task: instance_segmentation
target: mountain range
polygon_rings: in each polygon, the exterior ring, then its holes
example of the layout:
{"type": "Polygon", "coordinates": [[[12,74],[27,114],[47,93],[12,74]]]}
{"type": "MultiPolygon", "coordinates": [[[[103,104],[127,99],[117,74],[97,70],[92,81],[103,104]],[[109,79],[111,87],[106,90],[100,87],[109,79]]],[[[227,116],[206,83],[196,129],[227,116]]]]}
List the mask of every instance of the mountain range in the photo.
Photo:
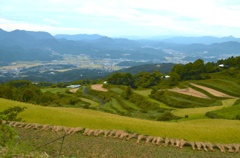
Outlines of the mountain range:
{"type": "Polygon", "coordinates": [[[63,54],[70,54],[74,55],[85,54],[92,58],[98,58],[123,59],[135,61],[143,60],[145,61],[168,62],[170,58],[172,62],[186,62],[195,60],[197,58],[201,58],[207,61],[215,61],[220,58],[225,58],[231,56],[236,56],[240,54],[240,39],[232,37],[233,36],[220,38],[208,36],[202,37],[177,37],[160,40],[151,40],[147,39],[141,40],[131,40],[124,38],[113,38],[96,34],[90,35],[85,34],[71,35],[66,35],[62,34],[53,36],[47,32],[37,32],[20,30],[16,30],[9,32],[0,29],[0,52],[1,56],[0,65],[5,65],[11,62],[18,61],[34,61],[32,60],[44,61],[61,60],[63,54]]]}

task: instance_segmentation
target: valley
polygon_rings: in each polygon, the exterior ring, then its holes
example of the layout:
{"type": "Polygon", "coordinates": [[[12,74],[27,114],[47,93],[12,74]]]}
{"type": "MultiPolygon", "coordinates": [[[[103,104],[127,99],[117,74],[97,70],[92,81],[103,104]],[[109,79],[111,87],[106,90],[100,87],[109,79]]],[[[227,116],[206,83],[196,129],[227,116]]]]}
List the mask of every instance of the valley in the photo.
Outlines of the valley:
{"type": "MultiPolygon", "coordinates": [[[[169,43],[169,40],[156,41],[148,40],[131,40],[127,39],[85,35],[83,39],[70,36],[53,36],[48,33],[16,30],[11,32],[2,31],[4,35],[0,37],[0,52],[4,60],[0,60],[0,117],[2,130],[8,129],[0,139],[18,144],[17,151],[11,149],[11,145],[7,144],[8,148],[0,148],[0,152],[11,151],[30,154],[36,147],[51,140],[62,138],[63,151],[60,156],[87,157],[115,157],[115,151],[124,150],[123,152],[116,152],[121,157],[146,157],[157,157],[161,152],[167,157],[210,157],[239,157],[240,105],[240,84],[239,80],[240,74],[240,59],[238,55],[240,46],[237,38],[230,38],[234,41],[221,41],[225,39],[213,38],[220,43],[169,43]],[[106,131],[106,137],[95,137],[93,132],[106,131]],[[83,145],[85,150],[75,149],[83,145]],[[126,141],[132,135],[132,140],[126,141]],[[115,148],[109,144],[116,144],[115,148]],[[12,139],[15,135],[17,139],[12,139]]],[[[55,158],[59,153],[57,145],[52,144],[50,148],[46,147],[35,151],[55,158]]],[[[191,39],[196,42],[199,38],[191,39]]]]}

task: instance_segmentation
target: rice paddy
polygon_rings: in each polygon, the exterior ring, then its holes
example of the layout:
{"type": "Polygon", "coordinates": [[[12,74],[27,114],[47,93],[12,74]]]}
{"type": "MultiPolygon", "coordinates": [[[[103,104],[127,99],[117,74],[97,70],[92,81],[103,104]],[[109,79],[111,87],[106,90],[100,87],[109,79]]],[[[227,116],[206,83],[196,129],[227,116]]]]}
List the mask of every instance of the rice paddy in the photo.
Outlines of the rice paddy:
{"type": "Polygon", "coordinates": [[[24,120],[28,122],[35,123],[58,125],[66,126],[71,127],[82,127],[96,129],[119,129],[126,130],[134,132],[141,134],[157,136],[175,138],[180,138],[185,139],[189,141],[206,141],[222,143],[239,143],[240,141],[239,133],[240,129],[240,121],[236,120],[210,119],[205,119],[189,120],[177,122],[168,122],[152,121],[133,118],[116,115],[92,110],[77,108],[50,107],[46,107],[35,105],[22,103],[8,100],[4,99],[0,99],[1,105],[0,110],[6,109],[6,108],[14,106],[26,106],[27,108],[24,112],[19,115],[24,120]]]}

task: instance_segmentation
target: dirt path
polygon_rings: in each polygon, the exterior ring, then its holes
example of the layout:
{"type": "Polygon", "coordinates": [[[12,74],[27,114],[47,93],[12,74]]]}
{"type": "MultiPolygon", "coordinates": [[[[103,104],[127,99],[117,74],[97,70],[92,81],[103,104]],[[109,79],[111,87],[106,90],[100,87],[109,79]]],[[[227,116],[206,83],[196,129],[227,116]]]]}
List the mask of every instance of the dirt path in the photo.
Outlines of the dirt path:
{"type": "Polygon", "coordinates": [[[172,89],[168,89],[171,91],[183,94],[192,96],[202,98],[210,98],[208,96],[198,91],[188,87],[189,88],[182,89],[176,88],[172,89]]]}
{"type": "Polygon", "coordinates": [[[95,85],[91,85],[91,88],[94,90],[103,91],[107,92],[105,91],[109,91],[101,86],[103,86],[103,84],[93,84],[95,85]]]}
{"type": "Polygon", "coordinates": [[[86,95],[88,95],[97,100],[102,104],[100,105],[104,105],[105,104],[104,100],[100,98],[90,94],[88,94],[88,87],[86,87],[83,89],[83,93],[86,95]]]}
{"type": "Polygon", "coordinates": [[[215,90],[214,89],[199,85],[192,83],[190,84],[196,87],[200,88],[204,90],[217,97],[224,97],[231,98],[235,98],[235,97],[228,95],[219,91],[215,90]]]}

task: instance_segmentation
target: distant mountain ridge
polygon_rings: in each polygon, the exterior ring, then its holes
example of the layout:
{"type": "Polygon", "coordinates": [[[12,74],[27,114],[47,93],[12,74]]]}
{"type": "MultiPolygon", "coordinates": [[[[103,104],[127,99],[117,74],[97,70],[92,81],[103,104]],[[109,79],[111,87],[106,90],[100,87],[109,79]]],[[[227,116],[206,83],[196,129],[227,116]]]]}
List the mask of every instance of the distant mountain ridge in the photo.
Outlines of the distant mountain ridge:
{"type": "Polygon", "coordinates": [[[203,36],[201,37],[174,37],[162,40],[162,42],[170,43],[181,44],[192,44],[196,43],[203,44],[207,45],[217,43],[221,43],[225,42],[232,41],[240,42],[240,38],[236,38],[232,36],[224,37],[219,37],[207,36],[203,36]]]}
{"type": "Polygon", "coordinates": [[[64,39],[76,41],[87,40],[91,41],[92,40],[96,40],[103,37],[107,37],[105,36],[104,36],[96,34],[78,34],[74,35],[62,34],[58,34],[54,36],[55,38],[60,39],[64,39]]]}
{"type": "Polygon", "coordinates": [[[39,32],[20,30],[16,30],[9,32],[0,29],[0,53],[1,57],[0,64],[18,61],[30,61],[34,60],[45,61],[57,60],[61,59],[63,54],[69,54],[74,55],[85,54],[92,58],[126,59],[126,60],[146,62],[149,61],[154,61],[154,63],[167,62],[172,62],[176,63],[181,62],[188,62],[197,58],[201,58],[207,61],[215,61],[221,58],[225,58],[234,55],[240,55],[240,40],[231,36],[220,38],[208,36],[202,37],[179,37],[156,41],[146,40],[131,40],[124,38],[113,38],[95,34],[89,35],[85,34],[69,35],[59,35],[53,36],[49,33],[40,31],[39,32]]]}

